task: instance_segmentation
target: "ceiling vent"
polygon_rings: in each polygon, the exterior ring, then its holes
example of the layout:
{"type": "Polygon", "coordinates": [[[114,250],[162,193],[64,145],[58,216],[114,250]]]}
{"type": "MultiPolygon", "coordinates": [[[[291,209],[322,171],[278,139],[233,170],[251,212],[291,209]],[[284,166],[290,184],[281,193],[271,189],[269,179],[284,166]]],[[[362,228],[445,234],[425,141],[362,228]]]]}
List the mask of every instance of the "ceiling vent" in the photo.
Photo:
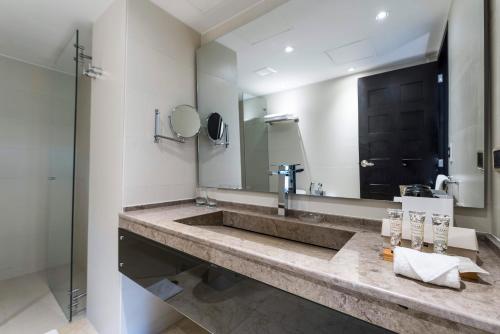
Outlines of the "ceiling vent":
{"type": "Polygon", "coordinates": [[[259,69],[255,71],[254,72],[258,75],[262,77],[268,76],[274,74],[278,71],[270,67],[266,67],[259,69]]]}
{"type": "Polygon", "coordinates": [[[331,60],[335,65],[342,65],[370,58],[375,56],[376,52],[374,48],[371,43],[367,40],[362,40],[341,46],[337,48],[325,51],[326,54],[331,60]]]}

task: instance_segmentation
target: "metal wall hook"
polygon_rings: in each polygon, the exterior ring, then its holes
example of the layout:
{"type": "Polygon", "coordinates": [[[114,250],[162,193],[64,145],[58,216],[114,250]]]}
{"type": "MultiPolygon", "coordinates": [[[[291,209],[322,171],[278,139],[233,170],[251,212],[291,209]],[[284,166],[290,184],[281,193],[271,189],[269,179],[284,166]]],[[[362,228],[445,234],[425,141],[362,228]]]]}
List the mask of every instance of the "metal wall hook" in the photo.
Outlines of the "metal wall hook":
{"type": "Polygon", "coordinates": [[[91,62],[93,57],[84,53],[85,47],[80,45],[74,44],[74,47],[78,49],[79,51],[77,57],[74,57],[74,60],[78,63],[82,64],[84,67],[87,63],[87,67],[88,68],[83,71],[83,75],[87,76],[93,79],[97,79],[103,76],[105,71],[101,68],[96,66],[93,66],[91,62]]]}
{"type": "Polygon", "coordinates": [[[83,73],[85,75],[91,78],[96,79],[97,79],[103,76],[104,75],[104,71],[103,69],[99,67],[93,66],[90,63],[89,66],[83,73]]]}

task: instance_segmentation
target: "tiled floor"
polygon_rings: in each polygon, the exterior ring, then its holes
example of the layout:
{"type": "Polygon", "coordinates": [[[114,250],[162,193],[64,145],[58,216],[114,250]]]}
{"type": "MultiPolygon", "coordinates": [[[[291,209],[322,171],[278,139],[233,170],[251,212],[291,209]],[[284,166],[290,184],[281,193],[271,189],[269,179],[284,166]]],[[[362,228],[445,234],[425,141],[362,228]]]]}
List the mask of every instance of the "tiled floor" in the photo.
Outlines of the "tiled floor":
{"type": "Polygon", "coordinates": [[[77,316],[75,320],[69,324],[54,296],[49,289],[47,282],[47,275],[41,272],[22,276],[7,280],[0,281],[0,334],[42,334],[57,328],[60,334],[97,334],[89,322],[81,315],[77,316]]]}
{"type": "MultiPolygon", "coordinates": [[[[43,334],[57,328],[59,334],[98,334],[83,314],[78,315],[72,323],[68,322],[56,300],[48,287],[46,273],[35,273],[7,280],[0,281],[0,334],[43,334]]],[[[166,330],[161,334],[207,334],[209,333],[188,319],[184,318],[166,330]]]]}
{"type": "Polygon", "coordinates": [[[209,334],[209,332],[203,329],[190,320],[186,318],[184,318],[176,323],[165,331],[160,334],[209,334]]]}
{"type": "Polygon", "coordinates": [[[98,334],[90,323],[86,318],[82,318],[78,320],[75,320],[71,323],[64,326],[58,329],[59,334],[98,334]]]}
{"type": "Polygon", "coordinates": [[[0,281],[0,333],[5,334],[42,334],[52,329],[57,328],[67,324],[67,320],[48,287],[45,273],[35,273],[7,280],[0,281]]]}
{"type": "MultiPolygon", "coordinates": [[[[173,325],[160,334],[211,334],[198,326],[193,322],[186,318],[184,318],[173,325]]],[[[88,320],[84,318],[79,319],[58,329],[59,334],[98,334],[88,320]]]]}

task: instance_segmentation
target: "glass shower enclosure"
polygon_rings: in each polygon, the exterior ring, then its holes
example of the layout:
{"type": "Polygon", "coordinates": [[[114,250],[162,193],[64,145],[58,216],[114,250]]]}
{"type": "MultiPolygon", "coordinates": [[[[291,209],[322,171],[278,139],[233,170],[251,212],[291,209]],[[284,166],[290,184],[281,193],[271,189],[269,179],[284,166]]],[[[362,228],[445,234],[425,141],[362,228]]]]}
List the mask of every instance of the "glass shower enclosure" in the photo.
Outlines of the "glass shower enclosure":
{"type": "Polygon", "coordinates": [[[62,106],[51,110],[49,121],[50,127],[48,158],[48,174],[47,247],[47,280],[49,288],[69,321],[78,313],[85,309],[86,288],[86,252],[88,185],[88,125],[90,98],[90,79],[82,75],[83,64],[91,58],[85,55],[85,48],[80,45],[79,31],[76,31],[73,38],[61,56],[66,58],[60,60],[66,68],[73,68],[73,73],[66,78],[62,90],[64,94],[59,102],[62,106]]]}
{"type": "MultiPolygon", "coordinates": [[[[82,48],[80,31],[67,31],[67,40],[62,47],[43,57],[20,56],[6,47],[0,58],[0,333],[22,333],[27,322],[38,328],[51,327],[41,332],[57,327],[65,317],[70,320],[85,308],[87,239],[88,181],[90,99],[90,78],[84,75],[83,70],[90,62],[90,50],[82,48]],[[64,314],[58,310],[58,303],[64,314]]],[[[83,33],[86,45],[90,42],[91,30],[87,29],[83,33]]]]}

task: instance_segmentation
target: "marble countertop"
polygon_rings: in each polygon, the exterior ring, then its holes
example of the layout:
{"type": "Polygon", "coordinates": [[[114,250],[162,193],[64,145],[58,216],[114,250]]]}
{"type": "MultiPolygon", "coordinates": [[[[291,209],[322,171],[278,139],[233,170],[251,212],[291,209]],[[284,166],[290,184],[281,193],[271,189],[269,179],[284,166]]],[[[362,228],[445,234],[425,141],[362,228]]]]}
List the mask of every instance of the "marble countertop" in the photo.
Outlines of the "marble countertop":
{"type": "MultiPolygon", "coordinates": [[[[354,232],[353,236],[338,252],[314,246],[299,247],[295,241],[293,248],[284,240],[278,243],[275,238],[244,231],[240,233],[234,230],[229,233],[216,228],[208,229],[176,222],[177,220],[219,211],[245,211],[232,208],[221,208],[213,209],[195,206],[191,203],[120,213],[120,227],[147,237],[156,235],[155,239],[169,246],[211,262],[213,255],[208,252],[193,252],[197,245],[212,248],[270,268],[274,271],[294,273],[319,286],[327,286],[366,296],[370,298],[396,304],[410,309],[488,332],[500,333],[500,257],[484,242],[480,242],[479,258],[483,268],[492,274],[476,282],[464,281],[461,290],[456,290],[435,286],[394,275],[391,263],[382,260],[379,254],[382,240],[379,232],[362,224],[336,223],[332,222],[321,223],[333,228],[354,232]],[[189,241],[190,247],[177,245],[170,236],[189,241]]],[[[277,279],[275,283],[271,281],[264,282],[292,292],[301,290],[300,280],[283,282],[277,279]]],[[[233,265],[230,270],[239,271],[233,265]]],[[[312,300],[324,304],[324,301],[312,300]]]]}

